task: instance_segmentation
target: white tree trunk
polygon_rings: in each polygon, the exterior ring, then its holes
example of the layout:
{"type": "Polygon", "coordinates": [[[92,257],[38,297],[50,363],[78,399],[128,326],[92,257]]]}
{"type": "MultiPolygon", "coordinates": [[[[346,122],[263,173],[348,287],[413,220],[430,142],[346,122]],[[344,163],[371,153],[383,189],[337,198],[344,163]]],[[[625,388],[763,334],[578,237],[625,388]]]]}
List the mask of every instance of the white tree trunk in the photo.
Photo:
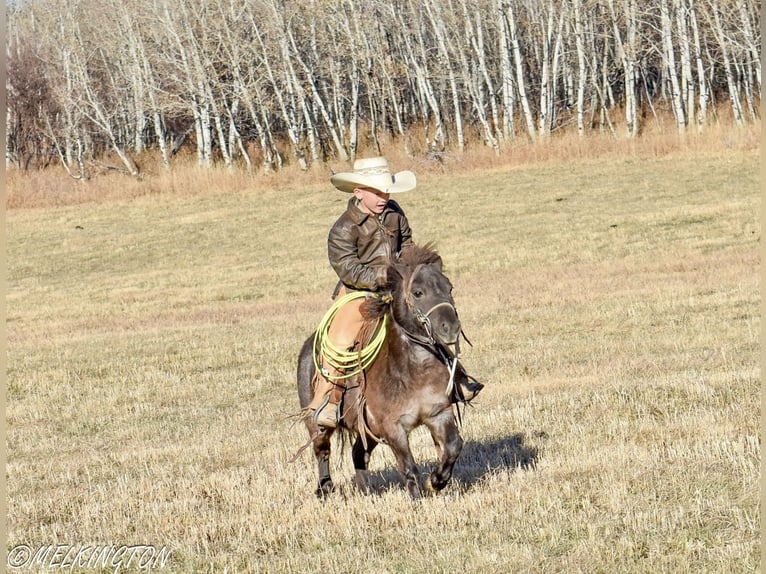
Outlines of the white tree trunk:
{"type": "Polygon", "coordinates": [[[210,113],[206,103],[197,104],[195,111],[196,119],[195,128],[197,139],[197,147],[198,165],[206,169],[212,167],[212,128],[211,124],[210,113]]]}
{"type": "Polygon", "coordinates": [[[484,39],[483,24],[481,16],[478,11],[475,15],[476,34],[474,37],[470,22],[470,16],[466,5],[464,1],[463,5],[466,21],[471,32],[470,40],[476,54],[479,70],[486,85],[493,124],[493,130],[494,136],[491,141],[492,146],[497,156],[499,153],[498,141],[502,142],[504,137],[502,128],[499,119],[498,108],[495,93],[494,83],[488,69],[486,60],[484,39]]]}
{"type": "Polygon", "coordinates": [[[291,30],[287,30],[287,34],[293,49],[293,54],[299,64],[302,68],[308,80],[308,84],[312,91],[313,100],[319,111],[329,131],[338,156],[341,161],[348,161],[348,154],[344,147],[326,108],[322,98],[318,91],[315,79],[312,74],[311,70],[301,57],[297,44],[291,30]]]}
{"type": "MultiPolygon", "coordinates": [[[[503,135],[499,128],[494,95],[489,88],[488,98],[491,103],[489,107],[494,111],[494,130],[487,117],[487,105],[484,99],[484,86],[487,82],[488,76],[484,62],[483,43],[481,39],[481,22],[477,21],[478,34],[474,34],[471,18],[464,0],[461,1],[468,38],[468,42],[471,46],[476,57],[476,61],[473,65],[469,64],[467,54],[462,50],[457,50],[456,54],[459,60],[459,67],[462,77],[462,84],[467,91],[473,104],[476,115],[483,128],[485,143],[493,149],[495,155],[499,155],[499,146],[496,134],[503,135]],[[479,67],[479,74],[470,73],[479,67]]],[[[492,85],[490,79],[488,86],[492,85]]]]}
{"type": "MultiPolygon", "coordinates": [[[[429,0],[425,2],[426,11],[429,17],[436,38],[439,51],[442,60],[441,64],[446,70],[449,82],[453,105],[454,121],[456,132],[457,148],[459,153],[463,153],[465,145],[461,107],[460,96],[457,85],[456,75],[454,71],[449,50],[447,48],[447,43],[445,27],[441,15],[435,16],[433,12],[433,0],[429,0]]],[[[423,61],[426,61],[425,51],[423,51],[423,61]]],[[[420,45],[424,48],[423,44],[420,45]]]]}
{"type": "Polygon", "coordinates": [[[661,24],[661,30],[663,49],[663,56],[666,66],[666,70],[671,86],[671,99],[672,105],[676,119],[677,128],[680,133],[684,132],[686,124],[682,94],[676,68],[675,51],[673,40],[671,19],[668,4],[668,0],[660,0],[661,24]]]}
{"type": "MultiPolygon", "coordinates": [[[[760,38],[754,34],[750,16],[745,0],[737,0],[737,8],[738,8],[742,25],[742,32],[750,55],[752,59],[757,85],[757,92],[761,94],[761,75],[762,73],[760,51],[760,38]]],[[[758,6],[760,6],[760,2],[757,2],[758,6]]]]}
{"type": "Polygon", "coordinates": [[[505,9],[504,0],[498,0],[495,10],[499,21],[498,49],[500,53],[501,65],[501,82],[503,113],[503,132],[505,140],[514,140],[515,130],[514,113],[515,107],[514,74],[511,59],[511,48],[510,44],[507,20],[505,16],[505,9]]]}
{"type": "Polygon", "coordinates": [[[355,161],[358,150],[359,106],[359,86],[360,82],[359,73],[359,69],[354,59],[351,76],[352,86],[351,101],[349,113],[349,141],[350,157],[351,161],[355,161]]]}
{"type": "Polygon", "coordinates": [[[709,97],[702,51],[696,12],[695,0],[689,0],[689,10],[690,24],[692,29],[698,85],[699,89],[698,104],[696,119],[697,127],[698,131],[702,131],[707,121],[707,108],[709,97]]]}
{"type": "Polygon", "coordinates": [[[188,33],[188,19],[180,24],[173,18],[177,14],[174,10],[172,15],[167,5],[162,5],[163,11],[158,15],[161,19],[164,26],[177,51],[179,68],[183,75],[182,79],[188,94],[187,101],[194,119],[194,127],[196,139],[196,153],[199,167],[208,168],[212,165],[212,141],[211,126],[208,107],[204,93],[200,93],[188,48],[179,31],[179,27],[183,29],[188,33]]]}
{"type": "Polygon", "coordinates": [[[740,96],[738,87],[733,74],[729,55],[728,40],[724,31],[720,15],[720,9],[718,4],[718,0],[712,0],[712,13],[715,33],[720,47],[723,60],[723,65],[727,82],[730,101],[735,122],[740,127],[744,126],[744,121],[740,96]]]}
{"type": "Polygon", "coordinates": [[[691,43],[689,37],[688,13],[689,9],[685,0],[673,0],[673,5],[675,11],[680,50],[681,68],[681,89],[682,101],[685,102],[685,117],[689,122],[694,116],[696,99],[694,78],[693,77],[691,53],[691,43]]]}
{"type": "MultiPolygon", "coordinates": [[[[137,166],[125,150],[116,133],[111,112],[106,106],[103,94],[97,91],[97,86],[90,74],[87,63],[88,57],[84,51],[84,45],[77,25],[74,32],[79,49],[73,56],[72,61],[74,73],[77,82],[76,91],[81,97],[80,108],[84,115],[99,128],[110,143],[112,149],[117,155],[123,164],[127,172],[134,177],[139,177],[140,173],[137,166]]],[[[109,65],[103,52],[100,52],[102,62],[105,66],[109,65]]]]}
{"type": "Polygon", "coordinates": [[[263,57],[263,64],[268,78],[273,87],[274,95],[283,119],[286,124],[286,129],[289,141],[292,145],[294,154],[302,171],[306,171],[308,167],[305,157],[300,147],[299,142],[297,126],[293,115],[288,108],[284,98],[282,88],[277,81],[272,67],[269,61],[269,55],[264,44],[262,34],[252,14],[250,14],[250,20],[255,32],[255,36],[259,43],[263,57]]]}
{"type": "Polygon", "coordinates": [[[613,32],[617,50],[623,67],[625,88],[625,107],[626,133],[629,138],[635,138],[638,134],[638,125],[636,79],[635,42],[636,38],[636,0],[623,0],[623,14],[626,24],[626,37],[624,42],[619,26],[619,17],[615,8],[613,0],[608,0],[612,23],[613,32]]]}
{"type": "MultiPolygon", "coordinates": [[[[443,122],[439,102],[434,93],[428,75],[427,69],[420,63],[420,59],[414,50],[408,34],[403,34],[404,44],[406,48],[405,54],[410,66],[422,102],[423,122],[426,142],[430,150],[445,150],[445,138],[443,122]],[[435,129],[433,138],[429,142],[429,121],[428,114],[429,110],[434,116],[435,129]]],[[[390,11],[402,30],[407,30],[407,24],[402,13],[397,11],[394,6],[390,6],[390,11]]],[[[427,58],[422,38],[420,38],[421,56],[427,58]]]]}
{"type": "Polygon", "coordinates": [[[554,11],[554,6],[551,2],[548,6],[548,12],[547,21],[542,24],[541,42],[542,44],[542,64],[540,76],[540,93],[537,131],[541,139],[546,139],[550,132],[550,98],[551,100],[550,87],[551,82],[550,75],[550,57],[554,11]]]}
{"type": "Polygon", "coordinates": [[[576,112],[578,136],[582,139],[585,135],[584,107],[586,80],[587,82],[587,72],[585,56],[584,37],[584,30],[582,8],[582,0],[573,0],[575,33],[575,40],[577,55],[578,69],[578,73],[576,97],[576,112]]]}
{"type": "Polygon", "coordinates": [[[532,142],[537,140],[537,136],[535,129],[535,124],[527,95],[524,68],[524,63],[519,41],[517,24],[514,12],[513,3],[509,2],[506,6],[505,14],[508,23],[510,39],[515,66],[515,73],[516,84],[522,109],[526,122],[528,134],[532,142]]]}

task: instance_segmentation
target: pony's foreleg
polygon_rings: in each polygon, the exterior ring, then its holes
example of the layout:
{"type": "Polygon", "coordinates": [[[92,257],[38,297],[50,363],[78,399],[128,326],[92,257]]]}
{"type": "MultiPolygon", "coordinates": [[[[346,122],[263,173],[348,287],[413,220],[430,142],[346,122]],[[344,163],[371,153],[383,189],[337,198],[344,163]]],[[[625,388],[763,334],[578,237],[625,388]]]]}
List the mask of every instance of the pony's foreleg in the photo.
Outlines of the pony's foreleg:
{"type": "Polygon", "coordinates": [[[357,436],[352,449],[352,458],[355,470],[355,484],[362,492],[366,493],[370,492],[368,467],[371,454],[377,444],[375,440],[368,437],[366,441],[366,448],[361,436],[357,436]]]}
{"type": "Polygon", "coordinates": [[[386,432],[387,441],[395,456],[397,461],[399,471],[405,480],[405,485],[409,493],[413,499],[419,499],[421,495],[420,487],[418,483],[417,472],[417,466],[411,452],[409,444],[408,436],[404,429],[399,428],[396,433],[392,435],[386,432]]]}
{"type": "Polygon", "coordinates": [[[445,487],[451,478],[454,466],[459,456],[463,446],[463,441],[459,433],[451,408],[443,411],[436,417],[426,422],[435,444],[440,461],[440,466],[430,474],[426,486],[429,490],[440,491],[445,487]]]}

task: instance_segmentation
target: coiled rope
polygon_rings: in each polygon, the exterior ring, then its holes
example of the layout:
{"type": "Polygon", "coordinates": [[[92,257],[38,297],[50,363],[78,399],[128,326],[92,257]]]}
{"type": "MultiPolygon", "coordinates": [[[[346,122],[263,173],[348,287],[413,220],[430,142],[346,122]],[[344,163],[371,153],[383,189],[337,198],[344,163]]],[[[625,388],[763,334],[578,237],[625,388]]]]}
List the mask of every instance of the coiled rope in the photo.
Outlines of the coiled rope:
{"type": "Polygon", "coordinates": [[[387,314],[378,319],[373,335],[369,343],[364,347],[356,351],[336,347],[329,339],[329,329],[336,314],[341,307],[352,300],[366,297],[379,298],[378,294],[370,292],[358,291],[360,292],[351,292],[341,297],[332,305],[323,318],[318,327],[314,339],[314,365],[326,379],[335,381],[347,379],[365,370],[375,359],[382,346],[386,336],[387,314]],[[333,375],[318,362],[321,355],[323,362],[341,374],[333,375]]]}

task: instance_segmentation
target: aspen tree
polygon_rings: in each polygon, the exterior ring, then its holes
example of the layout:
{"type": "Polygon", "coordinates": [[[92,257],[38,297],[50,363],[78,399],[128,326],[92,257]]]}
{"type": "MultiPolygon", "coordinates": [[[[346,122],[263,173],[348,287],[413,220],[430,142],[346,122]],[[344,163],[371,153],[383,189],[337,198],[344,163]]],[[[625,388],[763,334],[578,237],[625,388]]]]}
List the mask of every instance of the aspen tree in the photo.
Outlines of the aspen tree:
{"type": "Polygon", "coordinates": [[[673,29],[668,0],[660,0],[661,29],[662,49],[663,60],[665,64],[665,71],[669,79],[671,91],[671,101],[673,110],[676,120],[676,125],[679,132],[683,133],[686,125],[686,119],[681,88],[677,73],[676,66],[675,50],[672,31],[673,29]]]}
{"type": "Polygon", "coordinates": [[[71,34],[71,61],[75,100],[74,104],[90,121],[106,139],[112,151],[117,155],[124,167],[126,172],[135,177],[140,177],[139,169],[129,154],[120,135],[120,116],[121,112],[119,94],[123,92],[130,93],[121,82],[122,78],[112,68],[114,60],[108,58],[104,47],[90,45],[92,35],[82,32],[81,23],[85,21],[74,10],[68,14],[69,19],[67,32],[71,34]]]}
{"type": "Polygon", "coordinates": [[[578,67],[576,105],[576,112],[578,136],[582,139],[585,135],[584,108],[585,90],[587,79],[584,32],[582,0],[573,0],[573,11],[574,19],[575,39],[578,67]]]}
{"type": "Polygon", "coordinates": [[[503,16],[507,19],[509,34],[509,38],[512,49],[513,58],[515,65],[515,83],[519,96],[520,104],[526,121],[527,131],[529,137],[531,141],[536,141],[537,137],[534,121],[527,93],[524,65],[524,60],[521,49],[516,15],[513,2],[512,0],[504,4],[504,12],[503,16]]]}
{"type": "Polygon", "coordinates": [[[689,0],[689,20],[692,32],[698,86],[699,88],[698,103],[696,120],[698,130],[703,131],[707,119],[707,109],[709,97],[705,66],[704,67],[703,55],[697,18],[696,0],[689,0]]]}
{"type": "Polygon", "coordinates": [[[693,74],[691,51],[691,44],[689,36],[689,9],[686,0],[673,0],[673,7],[675,14],[681,64],[681,97],[684,104],[685,112],[685,117],[689,122],[695,113],[695,85],[693,74]]]}
{"type": "MultiPolygon", "coordinates": [[[[460,154],[464,151],[465,143],[463,131],[463,125],[460,96],[457,83],[456,74],[453,68],[451,55],[447,47],[447,36],[442,13],[435,13],[440,3],[438,0],[425,0],[424,5],[435,36],[442,65],[446,71],[450,87],[453,109],[453,120],[456,132],[457,149],[460,154]]],[[[461,57],[463,54],[462,50],[458,47],[461,57]]],[[[424,56],[424,63],[426,59],[424,56]]]]}
{"type": "Polygon", "coordinates": [[[560,13],[556,18],[556,7],[554,2],[549,1],[540,3],[539,8],[545,9],[547,3],[547,11],[532,18],[541,22],[542,31],[539,37],[541,63],[540,67],[539,90],[540,95],[538,111],[537,134],[542,138],[546,138],[550,133],[554,119],[555,84],[557,73],[557,64],[561,48],[564,17],[566,12],[563,4],[560,13]]]}
{"type": "Polygon", "coordinates": [[[741,127],[744,125],[744,121],[740,95],[732,69],[732,63],[730,59],[730,49],[728,43],[728,38],[723,26],[718,0],[708,0],[711,11],[708,18],[712,25],[714,33],[719,45],[723,62],[723,67],[728,88],[729,99],[732,107],[733,117],[737,125],[741,127]]]}
{"type": "MultiPolygon", "coordinates": [[[[427,68],[427,56],[422,34],[412,34],[404,33],[405,58],[414,73],[414,83],[417,87],[424,126],[426,144],[430,150],[444,151],[445,146],[445,139],[444,128],[441,110],[430,80],[427,68]],[[428,116],[433,113],[435,128],[433,138],[429,138],[428,134],[430,121],[428,116]],[[419,54],[414,50],[411,36],[418,36],[419,54]]],[[[391,10],[395,20],[402,30],[408,30],[403,12],[397,11],[392,5],[391,10]]],[[[412,8],[411,3],[407,3],[408,8],[412,8]]],[[[410,12],[410,16],[415,15],[410,12]]]]}
{"type": "MultiPolygon", "coordinates": [[[[119,13],[123,24],[123,28],[129,48],[129,52],[134,66],[135,76],[142,79],[138,84],[142,90],[136,93],[136,97],[148,98],[148,109],[146,113],[152,116],[152,126],[160,153],[163,168],[169,168],[170,160],[163,115],[163,110],[160,99],[155,70],[155,65],[151,60],[152,56],[149,51],[142,33],[142,27],[137,20],[141,17],[135,11],[129,10],[124,3],[118,2],[114,13],[119,13]]],[[[142,151],[144,146],[143,137],[143,125],[136,128],[135,139],[136,137],[135,152],[142,151]]],[[[137,114],[143,115],[143,111],[139,112],[139,106],[137,106],[137,114]]],[[[143,121],[137,118],[139,124],[143,121]]]]}
{"type": "Polygon", "coordinates": [[[761,78],[762,71],[761,67],[760,46],[759,39],[754,31],[759,28],[751,23],[751,19],[758,23],[758,11],[760,8],[760,2],[755,3],[748,0],[736,0],[736,3],[740,18],[741,24],[741,32],[743,36],[745,46],[748,54],[752,60],[752,66],[756,79],[757,84],[756,88],[759,95],[762,89],[761,78]]]}
{"type": "Polygon", "coordinates": [[[497,48],[500,53],[501,77],[503,132],[505,140],[513,140],[515,135],[514,111],[516,107],[515,102],[514,74],[511,59],[511,49],[507,20],[505,14],[504,0],[496,0],[497,4],[492,7],[499,22],[497,48]]]}
{"type": "Polygon", "coordinates": [[[282,117],[286,124],[285,128],[295,156],[299,166],[304,171],[308,169],[308,165],[300,145],[297,122],[292,107],[288,107],[288,103],[283,95],[282,87],[278,80],[270,61],[271,55],[268,51],[263,39],[263,33],[253,14],[249,12],[248,17],[252,26],[253,34],[260,49],[261,59],[262,64],[276,100],[282,117]]]}
{"type": "MultiPolygon", "coordinates": [[[[468,43],[471,47],[476,60],[476,65],[482,80],[486,87],[486,94],[490,109],[490,115],[492,119],[492,127],[485,125],[486,139],[497,155],[499,155],[499,142],[503,142],[504,134],[499,118],[498,105],[496,95],[495,83],[489,70],[487,50],[484,40],[484,30],[485,24],[481,12],[477,10],[472,16],[466,0],[460,0],[463,14],[468,43]]],[[[482,101],[480,119],[484,125],[486,121],[486,113],[482,101]]],[[[462,54],[463,50],[457,50],[462,54]]]]}
{"type": "Polygon", "coordinates": [[[572,121],[581,137],[598,130],[638,137],[647,112],[662,128],[661,108],[671,110],[679,133],[692,123],[703,130],[716,100],[727,98],[736,124],[759,121],[761,74],[760,3],[753,0],[661,0],[655,3],[632,0],[419,0],[137,0],[130,4],[113,0],[50,0],[9,4],[8,88],[15,98],[36,99],[20,86],[34,74],[45,95],[32,104],[11,100],[6,107],[8,160],[27,165],[57,157],[73,177],[86,177],[86,162],[98,163],[107,153],[119,157],[123,171],[135,173],[135,153],[156,153],[165,167],[183,145],[196,148],[198,166],[208,167],[218,160],[230,168],[279,170],[288,156],[303,169],[329,159],[354,159],[358,153],[384,153],[388,145],[402,146],[406,154],[441,158],[443,152],[464,149],[474,133],[497,153],[520,133],[533,142],[572,121]],[[35,58],[37,65],[19,65],[23,58],[35,58]]]}
{"type": "Polygon", "coordinates": [[[761,64],[760,53],[756,45],[748,7],[744,0],[736,0],[736,4],[740,18],[741,25],[739,32],[742,38],[741,56],[738,60],[740,68],[744,68],[741,77],[744,84],[746,99],[751,120],[756,122],[757,116],[755,101],[755,92],[761,94],[761,64]],[[753,78],[757,81],[754,87],[753,78]]]}

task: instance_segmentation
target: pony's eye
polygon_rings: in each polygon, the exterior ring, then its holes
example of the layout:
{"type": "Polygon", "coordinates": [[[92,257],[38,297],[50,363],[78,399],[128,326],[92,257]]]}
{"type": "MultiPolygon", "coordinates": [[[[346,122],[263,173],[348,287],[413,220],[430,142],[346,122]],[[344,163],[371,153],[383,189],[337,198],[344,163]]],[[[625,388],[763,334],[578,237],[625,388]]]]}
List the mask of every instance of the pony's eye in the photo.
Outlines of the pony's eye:
{"type": "Polygon", "coordinates": [[[418,299],[422,297],[424,293],[423,292],[423,291],[418,289],[413,291],[413,296],[418,299]]]}

